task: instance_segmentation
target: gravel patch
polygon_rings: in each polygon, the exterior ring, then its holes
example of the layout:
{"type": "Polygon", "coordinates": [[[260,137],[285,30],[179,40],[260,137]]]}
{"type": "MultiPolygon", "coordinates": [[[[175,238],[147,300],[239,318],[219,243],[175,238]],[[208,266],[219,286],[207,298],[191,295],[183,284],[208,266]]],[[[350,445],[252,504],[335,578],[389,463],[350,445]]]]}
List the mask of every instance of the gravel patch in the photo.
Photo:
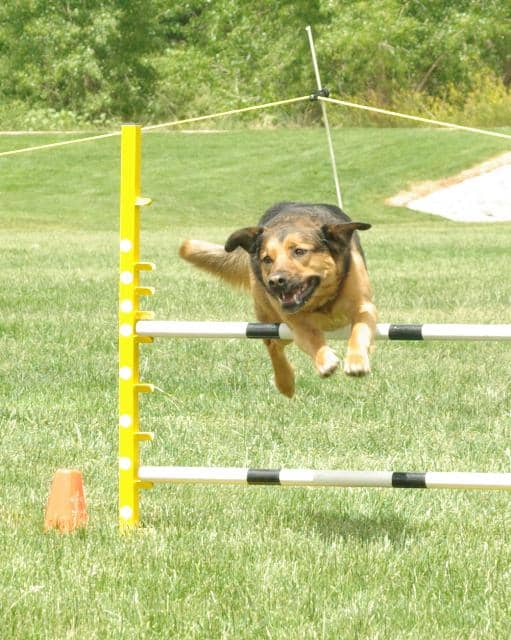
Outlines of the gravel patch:
{"type": "Polygon", "coordinates": [[[506,153],[452,177],[434,182],[430,181],[416,184],[408,190],[390,198],[386,203],[396,206],[403,206],[413,211],[441,216],[448,219],[460,222],[494,222],[511,221],[511,153],[506,153]]]}

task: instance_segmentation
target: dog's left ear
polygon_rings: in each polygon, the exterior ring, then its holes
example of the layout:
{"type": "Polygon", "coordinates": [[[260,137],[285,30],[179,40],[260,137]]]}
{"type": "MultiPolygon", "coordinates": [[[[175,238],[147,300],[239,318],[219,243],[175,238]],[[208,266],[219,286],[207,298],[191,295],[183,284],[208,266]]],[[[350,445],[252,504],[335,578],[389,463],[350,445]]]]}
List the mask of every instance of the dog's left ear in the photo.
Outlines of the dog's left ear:
{"type": "Polygon", "coordinates": [[[342,252],[350,243],[353,233],[357,230],[367,230],[371,228],[371,225],[367,223],[357,222],[348,222],[346,223],[326,224],[321,227],[321,236],[322,240],[328,247],[331,251],[338,252],[342,252]]]}
{"type": "Polygon", "coordinates": [[[263,227],[247,227],[234,232],[227,240],[224,247],[226,252],[233,252],[237,247],[241,247],[249,253],[252,253],[255,249],[257,240],[263,231],[263,227]]]}

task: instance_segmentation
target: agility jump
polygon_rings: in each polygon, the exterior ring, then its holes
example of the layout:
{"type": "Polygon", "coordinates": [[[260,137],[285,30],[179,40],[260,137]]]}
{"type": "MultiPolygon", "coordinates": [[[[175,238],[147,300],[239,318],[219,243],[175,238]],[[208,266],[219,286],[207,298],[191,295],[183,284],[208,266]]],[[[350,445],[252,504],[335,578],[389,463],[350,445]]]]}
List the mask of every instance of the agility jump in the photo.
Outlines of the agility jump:
{"type": "MultiPolygon", "coordinates": [[[[511,473],[347,471],[160,466],[145,466],[140,464],[140,442],[153,439],[153,434],[141,431],[139,416],[139,394],[154,392],[154,385],[140,381],[139,362],[139,344],[153,342],[155,337],[194,338],[269,338],[292,339],[292,333],[287,325],[238,322],[183,322],[154,320],[151,312],[140,310],[140,297],[154,295],[154,288],[140,285],[140,272],[154,270],[154,264],[140,260],[140,210],[151,203],[150,199],[141,196],[141,126],[124,125],[121,135],[120,253],[119,294],[119,519],[121,531],[137,526],[140,519],[139,492],[160,483],[202,483],[281,486],[419,488],[476,489],[511,489],[511,473]]],[[[379,324],[377,338],[392,340],[511,340],[511,325],[419,324],[415,325],[379,324]]],[[[344,337],[341,332],[333,337],[344,337]]]]}
{"type": "MultiPolygon", "coordinates": [[[[231,322],[170,321],[142,320],[136,323],[136,332],[138,336],[156,337],[234,339],[232,338],[293,340],[293,333],[290,327],[283,323],[231,322]]],[[[377,324],[375,339],[394,341],[502,341],[511,340],[511,325],[506,324],[377,324]]],[[[325,334],[330,338],[347,339],[350,334],[350,327],[345,327],[325,334]]]]}

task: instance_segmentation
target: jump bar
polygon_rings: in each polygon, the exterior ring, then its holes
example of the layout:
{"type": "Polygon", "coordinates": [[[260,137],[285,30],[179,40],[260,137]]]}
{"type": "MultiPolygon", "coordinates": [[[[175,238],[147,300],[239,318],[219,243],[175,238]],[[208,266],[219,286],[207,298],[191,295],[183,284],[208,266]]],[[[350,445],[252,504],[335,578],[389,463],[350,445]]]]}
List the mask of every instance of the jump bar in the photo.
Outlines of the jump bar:
{"type": "MultiPolygon", "coordinates": [[[[173,321],[141,320],[136,323],[136,335],[141,336],[187,338],[245,338],[262,339],[267,338],[293,340],[292,331],[288,325],[281,323],[264,323],[192,321],[173,321]]],[[[451,341],[511,341],[511,324],[378,324],[376,338],[381,340],[402,341],[440,340],[451,341]]],[[[332,338],[347,339],[351,328],[346,327],[326,334],[332,338]]]]}
{"type": "Polygon", "coordinates": [[[193,484],[215,484],[301,486],[336,487],[423,488],[506,490],[511,490],[511,473],[447,472],[416,472],[340,471],[293,469],[268,469],[162,466],[140,466],[138,475],[140,480],[156,483],[193,484]]]}

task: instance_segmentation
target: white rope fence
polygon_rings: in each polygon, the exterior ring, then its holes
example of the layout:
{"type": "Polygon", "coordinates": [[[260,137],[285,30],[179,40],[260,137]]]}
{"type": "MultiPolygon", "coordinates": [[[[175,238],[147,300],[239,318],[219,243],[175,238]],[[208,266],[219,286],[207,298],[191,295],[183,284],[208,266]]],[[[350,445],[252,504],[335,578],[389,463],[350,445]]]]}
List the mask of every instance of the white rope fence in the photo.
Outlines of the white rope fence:
{"type": "MultiPolygon", "coordinates": [[[[154,125],[150,125],[142,127],[142,131],[152,131],[165,128],[200,122],[205,120],[228,116],[290,104],[308,100],[312,97],[309,95],[295,98],[279,100],[268,103],[221,112],[162,123],[154,125]]],[[[4,152],[0,152],[0,157],[10,156],[23,153],[59,147],[87,142],[114,137],[119,137],[122,133],[118,131],[109,133],[93,136],[46,144],[4,152]]]]}
{"type": "MultiPolygon", "coordinates": [[[[452,123],[388,110],[323,96],[314,96],[308,95],[295,98],[281,100],[268,103],[201,116],[172,121],[159,124],[142,127],[143,131],[152,131],[160,129],[195,123],[205,120],[228,116],[305,101],[317,99],[321,102],[327,102],[350,108],[359,109],[392,117],[396,117],[426,124],[460,130],[472,133],[494,137],[502,139],[511,140],[511,135],[493,131],[460,125],[452,123]]],[[[120,136],[120,131],[81,138],[34,146],[8,151],[0,152],[0,157],[6,157],[29,152],[50,149],[120,136]]]]}
{"type": "Polygon", "coordinates": [[[60,147],[97,140],[120,136],[120,132],[112,132],[83,138],[75,139],[40,145],[7,151],[0,152],[0,157],[5,157],[30,152],[60,147]]]}
{"type": "Polygon", "coordinates": [[[360,104],[322,96],[318,96],[318,100],[347,107],[363,110],[388,116],[401,118],[432,125],[461,130],[473,133],[496,137],[511,140],[511,135],[488,130],[465,126],[443,121],[416,116],[360,104]]]}
{"type": "Polygon", "coordinates": [[[309,95],[296,98],[286,99],[249,107],[234,109],[229,111],[221,112],[203,116],[189,118],[187,119],[142,127],[143,131],[150,131],[162,128],[194,123],[209,119],[233,115],[258,110],[296,103],[302,101],[310,100],[311,98],[310,93],[309,95]]]}

